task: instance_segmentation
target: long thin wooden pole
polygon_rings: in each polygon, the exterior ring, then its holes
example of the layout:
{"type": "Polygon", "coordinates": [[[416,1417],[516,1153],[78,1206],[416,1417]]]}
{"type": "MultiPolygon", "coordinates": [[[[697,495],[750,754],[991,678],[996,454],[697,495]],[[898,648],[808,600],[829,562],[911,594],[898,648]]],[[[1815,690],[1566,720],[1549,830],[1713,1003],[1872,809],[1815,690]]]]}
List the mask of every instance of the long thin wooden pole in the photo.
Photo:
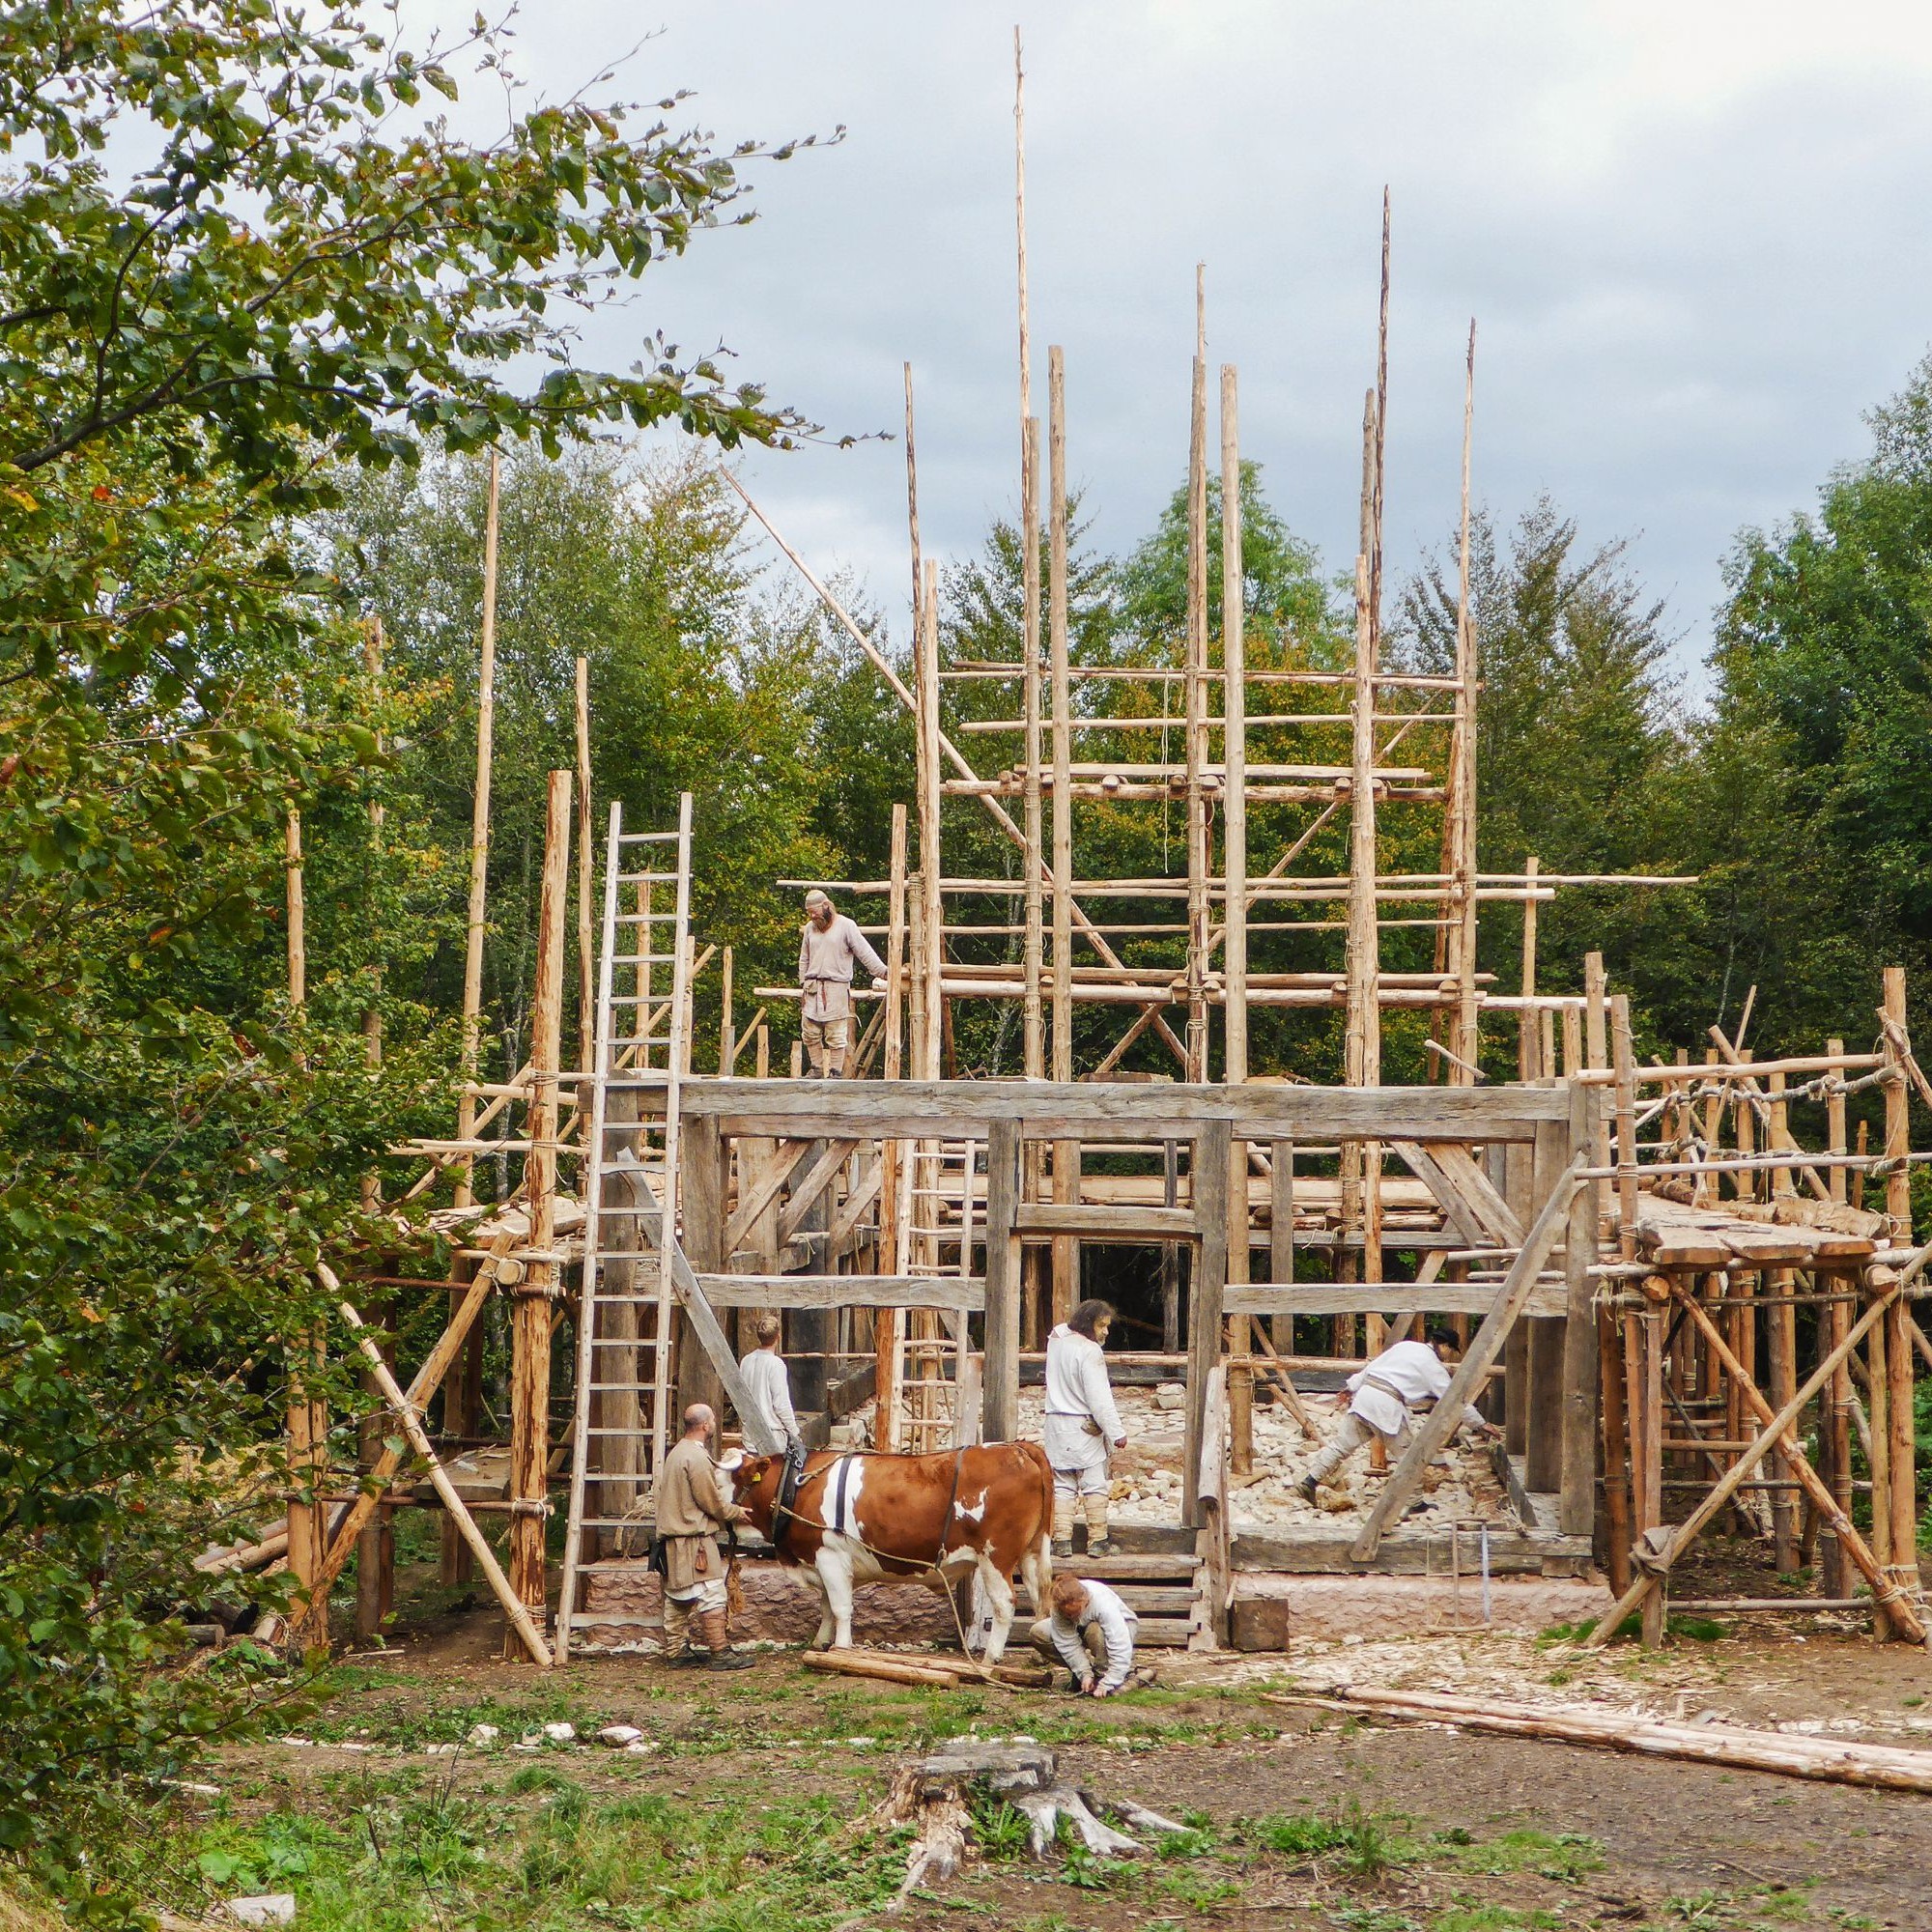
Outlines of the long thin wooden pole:
{"type": "Polygon", "coordinates": [[[590,749],[589,664],[586,656],[575,659],[576,781],[577,791],[577,928],[579,962],[579,1037],[577,1067],[583,1071],[592,1068],[594,1052],[596,966],[593,920],[593,889],[594,830],[590,749]]]}
{"type": "MultiPolygon", "coordinates": [[[[1224,714],[1223,851],[1225,885],[1224,992],[1224,1077],[1231,1085],[1245,1082],[1248,1073],[1246,740],[1244,583],[1241,528],[1237,376],[1233,364],[1222,364],[1220,376],[1222,584],[1221,593],[1224,714]]],[[[1246,1270],[1231,1248],[1231,1279],[1245,1280],[1246,1270]]]]}
{"type": "Polygon", "coordinates": [[[1027,1079],[1044,1078],[1042,839],[1039,531],[1040,425],[1037,417],[1028,420],[1022,483],[1023,574],[1022,692],[1024,743],[1023,787],[1024,872],[1023,996],[1023,1068],[1027,1079]]]}
{"type": "Polygon", "coordinates": [[[919,715],[917,786],[922,908],[923,919],[921,1065],[926,1078],[937,1077],[941,1054],[944,940],[941,896],[941,861],[937,564],[928,560],[924,565],[919,654],[919,715]]]}
{"type": "MultiPolygon", "coordinates": [[[[1524,873],[1527,889],[1524,895],[1520,964],[1522,998],[1530,1001],[1536,994],[1538,930],[1536,891],[1539,862],[1534,854],[1525,859],[1524,873]]],[[[1519,1013],[1519,1078],[1526,1083],[1541,1078],[1539,1017],[1534,1009],[1525,1006],[1519,1013]]]]}
{"type": "Polygon", "coordinates": [[[1448,864],[1454,879],[1452,944],[1458,998],[1455,1050],[1464,1067],[1451,1066],[1453,1084],[1472,1084],[1480,1059],[1480,1021],[1475,990],[1477,945],[1477,688],[1478,654],[1470,600],[1471,469],[1475,325],[1472,318],[1468,341],[1462,458],[1456,661],[1457,683],[1451,786],[1454,838],[1448,864]]]}
{"type": "Polygon", "coordinates": [[[1022,587],[1023,591],[1022,691],[1025,724],[1023,816],[1025,875],[1023,962],[1023,1065],[1028,1079],[1044,1078],[1043,1016],[1041,991],[1042,914],[1041,892],[1042,852],[1039,676],[1040,655],[1039,507],[1040,430],[1032,406],[1027,245],[1023,46],[1018,26],[1013,33],[1016,275],[1021,447],[1022,587]]]}
{"type": "Polygon", "coordinates": [[[1378,646],[1382,627],[1385,437],[1387,408],[1391,243],[1391,202],[1387,186],[1383,192],[1374,446],[1374,488],[1369,559],[1371,623],[1376,641],[1378,646]]]}
{"type": "Polygon", "coordinates": [[[530,1076],[525,1192],[530,1219],[530,1250],[526,1278],[513,1289],[509,1573],[514,1594],[541,1614],[546,1599],[547,1474],[552,1308],[561,1290],[554,1248],[558,1076],[565,944],[569,907],[572,773],[564,770],[550,773],[531,1020],[530,1076]]]}
{"type": "MultiPolygon", "coordinates": [[[[1823,1465],[1821,1469],[1841,1510],[1850,1516],[1854,1481],[1850,1451],[1852,1394],[1849,1364],[1842,1361],[1832,1378],[1819,1417],[1823,1465]]],[[[1850,1593],[1849,1560],[1833,1533],[1821,1540],[1820,1582],[1825,1595],[1841,1596],[1850,1593]]],[[[1827,1095],[1829,1152],[1842,1156],[1848,1151],[1848,1125],[1846,1097],[1841,1075],[1827,1095]]],[[[1843,1340],[1851,1321],[1850,1304],[1834,1299],[1823,1310],[1827,1348],[1834,1348],[1843,1340]]],[[[1833,1166],[1827,1176],[1832,1201],[1843,1205],[1847,1198],[1847,1170],[1833,1166]]],[[[1843,1041],[1835,1038],[1827,1042],[1828,1055],[1843,1056],[1843,1041]]]]}
{"type": "Polygon", "coordinates": [[[1186,1077],[1195,1082],[1206,1080],[1208,1061],[1209,877],[1208,807],[1205,785],[1208,653],[1207,588],[1207,368],[1205,353],[1205,268],[1196,265],[1196,353],[1193,360],[1187,512],[1185,708],[1188,892],[1186,1077]]]}
{"type": "MultiPolygon", "coordinates": [[[[466,1142],[474,1136],[475,1096],[469,1090],[476,1081],[479,1062],[482,977],[490,837],[499,510],[499,455],[493,448],[489,461],[481,613],[476,757],[467,922],[461,1043],[461,1067],[464,1085],[458,1100],[457,1140],[466,1142]]],[[[473,1203],[474,1155],[467,1152],[457,1164],[455,1201],[459,1207],[473,1203]]]]}
{"type": "MultiPolygon", "coordinates": [[[[894,1082],[903,1075],[902,1040],[905,1011],[907,835],[907,812],[902,801],[892,808],[883,1079],[894,1082]]],[[[910,1257],[910,1173],[903,1142],[888,1138],[881,1143],[880,1262],[882,1271],[908,1273],[910,1257]]],[[[907,1311],[895,1307],[875,1322],[875,1435],[877,1446],[889,1452],[897,1448],[901,1430],[900,1386],[903,1376],[907,1311]]]]}
{"type": "MultiPolygon", "coordinates": [[[[1071,748],[1067,490],[1066,486],[1065,353],[1058,345],[1049,348],[1048,461],[1048,634],[1051,681],[1052,1031],[1052,1070],[1055,1081],[1070,1082],[1073,1077],[1072,838],[1070,781],[1071,748]]],[[[1079,1298],[1080,1247],[1076,1237],[1059,1235],[1051,1246],[1051,1315],[1056,1324],[1066,1320],[1079,1298]]],[[[1056,1203],[1077,1203],[1080,1193],[1081,1149],[1079,1139],[1062,1137],[1052,1144],[1053,1193],[1056,1203]]]]}
{"type": "MultiPolygon", "coordinates": [[[[1908,1338],[1909,1311],[1902,1298],[1890,1304],[1885,1325],[1886,1367],[1889,1379],[1887,1416],[1889,1435],[1888,1464],[1891,1567],[1887,1575],[1900,1589],[1918,1590],[1916,1454],[1915,1356],[1908,1338]]],[[[1912,1236],[1910,1176],[1904,1162],[1909,1151],[1909,1091],[1901,1067],[1895,1066],[1885,1088],[1886,1154],[1894,1163],[1887,1179],[1886,1208],[1895,1243],[1910,1244],[1912,1236]]],[[[1905,1037],[1907,1011],[1906,977],[1903,967],[1888,967],[1883,972],[1883,1012],[1890,1056],[1896,1058],[1894,1041],[1905,1037]]],[[[1889,1624],[1897,1632],[1901,1620],[1890,1615],[1889,1624]]],[[[1881,1503],[1875,1491],[1873,1504],[1875,1515],[1881,1503]]]]}
{"type": "MultiPolygon", "coordinates": [[[[305,1333],[291,1341],[287,1442],[293,1489],[289,1504],[289,1568],[299,1589],[309,1593],[308,1601],[293,1620],[293,1634],[300,1644],[327,1644],[327,1593],[314,1587],[324,1557],[326,1509],[316,1498],[327,1470],[327,1411],[315,1390],[315,1373],[323,1363],[321,1337],[305,1333]]],[[[302,829],[299,810],[291,807],[285,820],[287,982],[291,1007],[298,1016],[306,1002],[306,967],[302,829]]]]}
{"type": "Polygon", "coordinates": [[[908,516],[912,584],[912,622],[914,639],[918,638],[923,591],[922,573],[922,554],[918,499],[914,410],[914,388],[912,367],[909,361],[903,363],[905,434],[908,516]]]}
{"type": "MultiPolygon", "coordinates": [[[[357,1547],[356,1635],[365,1640],[379,1633],[392,1606],[394,1544],[391,1512],[385,1505],[361,1534],[357,1547]]],[[[370,970],[370,998],[363,1016],[365,1063],[373,1071],[381,1066],[383,1055],[382,967],[379,961],[370,970]]],[[[372,705],[380,704],[384,640],[381,618],[370,617],[363,626],[364,664],[372,705]]],[[[380,1455],[384,1432],[379,1418],[370,1417],[357,1427],[358,1464],[366,1470],[380,1455]]],[[[372,795],[368,810],[371,861],[380,866],[385,817],[385,807],[379,793],[372,795]]],[[[381,1177],[373,1168],[361,1178],[361,1203],[364,1213],[375,1214],[381,1208],[381,1177]]],[[[375,737],[379,753],[383,747],[380,729],[375,737]]],[[[365,1390],[375,1386],[365,1376],[365,1390]]]]}

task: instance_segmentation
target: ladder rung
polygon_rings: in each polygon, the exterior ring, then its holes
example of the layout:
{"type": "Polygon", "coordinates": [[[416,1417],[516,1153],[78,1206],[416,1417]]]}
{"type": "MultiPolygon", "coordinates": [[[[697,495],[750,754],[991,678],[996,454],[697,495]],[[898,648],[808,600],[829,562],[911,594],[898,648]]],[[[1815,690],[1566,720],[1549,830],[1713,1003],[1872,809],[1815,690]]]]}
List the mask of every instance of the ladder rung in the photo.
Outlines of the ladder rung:
{"type": "Polygon", "coordinates": [[[619,924],[639,924],[675,923],[677,914],[673,911],[656,911],[613,914],[614,922],[619,924]]]}
{"type": "Polygon", "coordinates": [[[618,833],[618,844],[631,844],[668,842],[676,842],[681,835],[677,832],[661,832],[657,833],[618,833]]]}

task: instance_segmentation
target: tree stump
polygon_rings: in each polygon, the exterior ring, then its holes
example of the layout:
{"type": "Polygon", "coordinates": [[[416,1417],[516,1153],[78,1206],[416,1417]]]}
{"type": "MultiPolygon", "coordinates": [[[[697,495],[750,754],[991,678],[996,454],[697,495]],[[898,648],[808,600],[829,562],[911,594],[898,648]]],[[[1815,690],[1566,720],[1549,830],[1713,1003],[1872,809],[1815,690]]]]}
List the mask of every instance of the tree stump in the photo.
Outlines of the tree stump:
{"type": "Polygon", "coordinates": [[[953,1877],[963,1861],[973,1819],[973,1799],[1003,1801],[1029,1820],[1031,1854],[1041,1859],[1057,1841],[1062,1819],[1072,1825],[1087,1850],[1099,1858],[1130,1855],[1145,1849],[1141,1841],[1108,1825],[1099,1814],[1107,1810],[1143,1833],[1177,1833],[1186,1828],[1154,1812],[1124,1801],[1102,1801],[1093,1792],[1061,1780],[1056,1753],[1040,1746],[955,1745],[899,1769],[878,1815],[887,1824],[915,1823],[918,1828],[900,1895],[922,1885],[953,1877]]]}

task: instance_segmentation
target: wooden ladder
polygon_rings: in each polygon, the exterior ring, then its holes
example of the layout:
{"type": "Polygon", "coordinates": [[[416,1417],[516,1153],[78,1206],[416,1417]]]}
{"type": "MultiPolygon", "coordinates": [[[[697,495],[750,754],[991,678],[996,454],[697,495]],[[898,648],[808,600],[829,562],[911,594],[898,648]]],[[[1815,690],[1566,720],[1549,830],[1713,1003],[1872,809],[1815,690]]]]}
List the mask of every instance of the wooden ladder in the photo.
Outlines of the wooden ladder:
{"type": "Polygon", "coordinates": [[[586,1578],[604,1570],[634,1570],[649,1540],[654,1484],[672,1432],[674,1272],[683,1260],[677,1235],[680,1096],[689,1058],[691,793],[681,794],[674,832],[626,832],[620,803],[611,804],[607,845],[592,1079],[584,1167],[585,1232],[579,1317],[574,1454],[557,1635],[560,1660],[581,1627],[653,1623],[657,1620],[606,1611],[586,1615],[579,1601],[586,1578]],[[642,1105],[646,1088],[662,1094],[662,1110],[642,1105]]]}

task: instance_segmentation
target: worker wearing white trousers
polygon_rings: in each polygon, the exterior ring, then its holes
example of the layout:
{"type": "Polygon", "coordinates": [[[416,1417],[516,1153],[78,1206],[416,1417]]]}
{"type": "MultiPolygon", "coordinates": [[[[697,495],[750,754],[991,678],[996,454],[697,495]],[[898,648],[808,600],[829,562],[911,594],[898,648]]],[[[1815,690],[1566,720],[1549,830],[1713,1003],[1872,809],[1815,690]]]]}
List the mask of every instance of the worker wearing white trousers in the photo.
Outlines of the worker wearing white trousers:
{"type": "Polygon", "coordinates": [[[1105,1697],[1124,1687],[1133,1672],[1137,1615],[1108,1584],[1060,1572],[1049,1590],[1050,1615],[1034,1625],[1031,1637],[1037,1647],[1058,1656],[1080,1693],[1105,1697]]]}
{"type": "Polygon", "coordinates": [[[1057,1557],[1070,1556],[1075,1509],[1084,1505],[1090,1554],[1109,1554],[1109,1450],[1125,1446],[1126,1435],[1109,1385],[1103,1347],[1116,1312],[1105,1300],[1090,1299],[1078,1304],[1066,1321],[1051,1330],[1046,1350],[1044,1447],[1054,1477],[1052,1552],[1057,1557]]]}
{"type": "MultiPolygon", "coordinates": [[[[1313,1459],[1298,1488],[1312,1503],[1318,1486],[1330,1478],[1343,1462],[1378,1435],[1393,1447],[1406,1436],[1411,1409],[1433,1407],[1449,1390],[1451,1378],[1440,1351],[1454,1347],[1452,1333],[1446,1327],[1433,1326],[1424,1342],[1402,1340],[1378,1354],[1349,1379],[1350,1406],[1323,1448],[1313,1459]]],[[[1496,1433],[1472,1405],[1458,1426],[1492,1435],[1496,1433]]]]}

